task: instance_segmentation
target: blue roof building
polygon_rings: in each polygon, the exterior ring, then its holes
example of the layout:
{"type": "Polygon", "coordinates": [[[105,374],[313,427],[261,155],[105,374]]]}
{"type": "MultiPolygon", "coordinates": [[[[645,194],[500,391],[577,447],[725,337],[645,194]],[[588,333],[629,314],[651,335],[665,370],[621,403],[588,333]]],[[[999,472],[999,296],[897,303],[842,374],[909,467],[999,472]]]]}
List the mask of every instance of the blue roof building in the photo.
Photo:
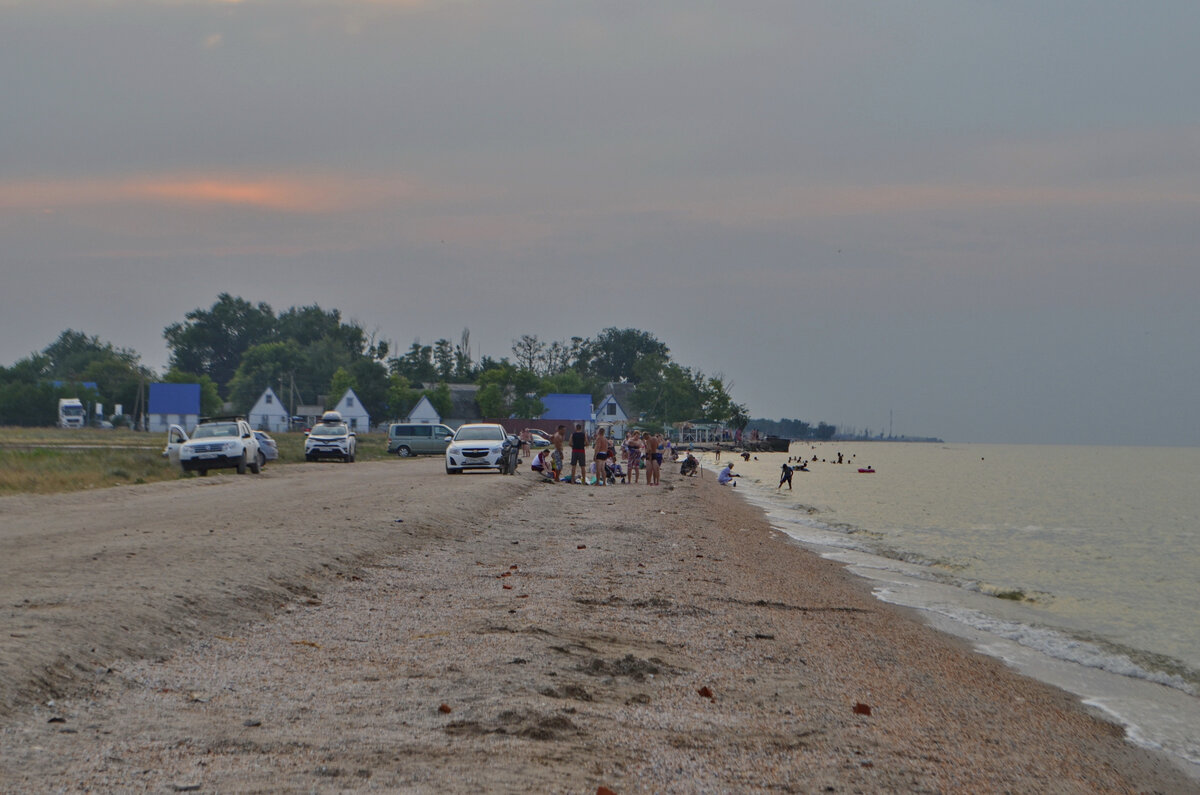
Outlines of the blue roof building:
{"type": "Polygon", "coordinates": [[[197,384],[153,383],[149,385],[147,430],[166,432],[171,424],[176,424],[189,431],[198,423],[201,405],[201,386],[197,384]]]}
{"type": "Polygon", "coordinates": [[[580,422],[591,425],[592,417],[592,399],[590,394],[577,394],[551,393],[542,397],[541,401],[546,408],[545,412],[541,415],[541,419],[568,422],[580,422]]]}

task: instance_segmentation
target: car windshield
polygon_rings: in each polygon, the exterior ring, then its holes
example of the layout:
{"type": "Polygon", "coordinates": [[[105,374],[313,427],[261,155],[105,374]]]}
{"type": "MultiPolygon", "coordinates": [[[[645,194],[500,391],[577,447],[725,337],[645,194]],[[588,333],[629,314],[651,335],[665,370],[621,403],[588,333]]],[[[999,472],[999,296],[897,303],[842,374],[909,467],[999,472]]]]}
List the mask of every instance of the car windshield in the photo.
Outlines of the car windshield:
{"type": "Polygon", "coordinates": [[[343,436],[347,435],[348,431],[347,426],[343,424],[329,424],[321,423],[314,426],[310,433],[311,436],[330,437],[343,436]]]}
{"type": "Polygon", "coordinates": [[[235,423],[213,423],[198,426],[195,431],[192,438],[234,437],[238,437],[238,425],[235,423]]]}
{"type": "Polygon", "coordinates": [[[472,427],[464,426],[458,430],[455,436],[455,441],[475,441],[479,440],[494,441],[503,441],[506,437],[502,428],[490,426],[476,426],[472,427]]]}

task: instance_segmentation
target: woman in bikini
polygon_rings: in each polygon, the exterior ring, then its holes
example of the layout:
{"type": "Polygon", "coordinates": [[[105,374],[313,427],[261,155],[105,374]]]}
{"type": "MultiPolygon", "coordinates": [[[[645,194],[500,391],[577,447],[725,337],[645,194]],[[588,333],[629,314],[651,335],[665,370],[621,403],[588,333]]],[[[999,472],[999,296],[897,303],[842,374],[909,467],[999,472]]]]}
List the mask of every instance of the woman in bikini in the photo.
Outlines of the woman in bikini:
{"type": "Polygon", "coordinates": [[[647,445],[647,453],[649,457],[647,464],[647,485],[660,485],[660,480],[661,466],[663,458],[663,438],[657,433],[649,438],[647,445]]]}

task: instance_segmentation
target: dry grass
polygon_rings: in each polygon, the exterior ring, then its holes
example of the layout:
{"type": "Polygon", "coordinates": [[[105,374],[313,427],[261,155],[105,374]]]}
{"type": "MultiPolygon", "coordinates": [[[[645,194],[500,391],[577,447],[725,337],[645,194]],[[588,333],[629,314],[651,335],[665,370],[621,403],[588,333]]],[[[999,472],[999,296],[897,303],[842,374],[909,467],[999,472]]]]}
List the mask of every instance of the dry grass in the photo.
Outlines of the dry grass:
{"type": "Polygon", "coordinates": [[[176,479],[181,476],[177,468],[170,467],[157,450],[97,447],[88,448],[40,447],[20,449],[0,448],[0,494],[27,493],[53,493],[176,479]]]}
{"type": "MultiPolygon", "coordinates": [[[[48,494],[177,479],[194,475],[184,475],[161,455],[166,434],[116,430],[0,427],[0,495],[22,493],[48,494]]],[[[303,463],[304,433],[272,433],[280,452],[280,459],[270,465],[303,463]]],[[[386,456],[386,437],[378,434],[360,435],[357,458],[364,461],[395,457],[386,456]]]]}

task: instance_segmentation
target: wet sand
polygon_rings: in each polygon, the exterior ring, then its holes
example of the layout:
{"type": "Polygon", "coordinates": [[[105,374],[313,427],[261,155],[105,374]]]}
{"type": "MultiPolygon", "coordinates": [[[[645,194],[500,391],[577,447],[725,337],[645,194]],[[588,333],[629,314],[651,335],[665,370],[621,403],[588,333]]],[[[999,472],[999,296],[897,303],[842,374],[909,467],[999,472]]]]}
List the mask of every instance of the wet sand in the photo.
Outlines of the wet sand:
{"type": "Polygon", "coordinates": [[[758,511],[712,481],[664,474],[663,486],[588,487],[540,483],[527,468],[515,478],[479,473],[448,477],[437,458],[364,464],[270,467],[261,477],[229,475],[73,495],[0,499],[0,598],[5,618],[0,659],[0,791],[446,791],[662,792],[732,791],[861,792],[1193,792],[1197,787],[1168,761],[1124,742],[1121,729],[1090,714],[1071,697],[1015,673],[871,597],[864,584],[772,531],[758,511]]]}

